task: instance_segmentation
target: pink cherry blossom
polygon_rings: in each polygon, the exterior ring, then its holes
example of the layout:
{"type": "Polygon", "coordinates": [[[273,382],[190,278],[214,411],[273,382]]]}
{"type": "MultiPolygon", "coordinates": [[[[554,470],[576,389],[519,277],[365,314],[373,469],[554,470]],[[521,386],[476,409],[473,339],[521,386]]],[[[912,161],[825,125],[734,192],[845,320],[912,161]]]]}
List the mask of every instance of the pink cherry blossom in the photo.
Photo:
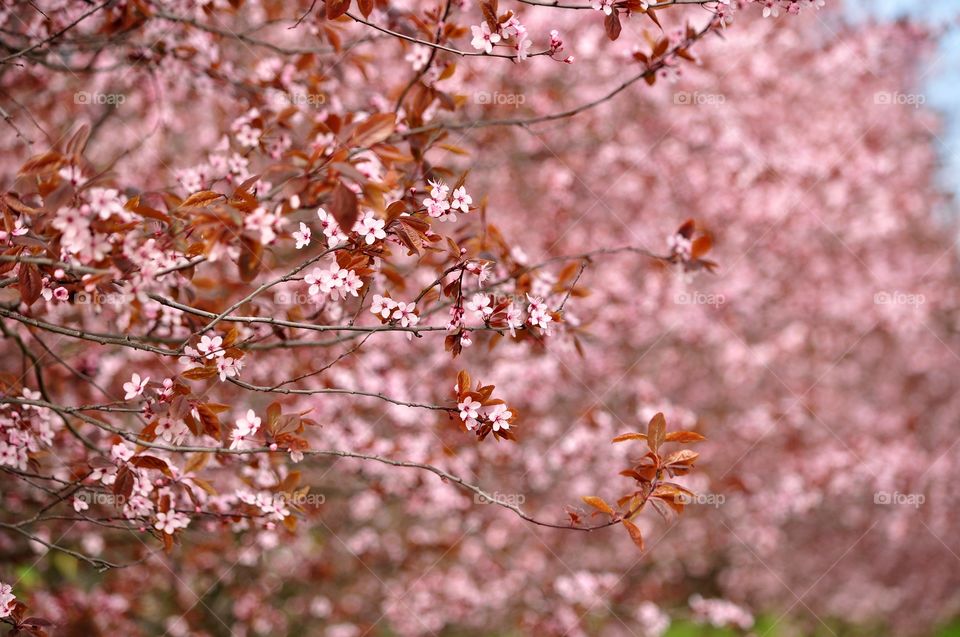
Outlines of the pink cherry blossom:
{"type": "Polygon", "coordinates": [[[321,225],[324,235],[328,240],[328,246],[331,247],[345,241],[346,237],[340,229],[336,220],[323,208],[317,209],[317,215],[321,225]]]}
{"type": "Polygon", "coordinates": [[[472,198],[466,191],[465,187],[461,186],[453,190],[452,199],[450,203],[450,208],[454,210],[458,210],[464,213],[470,212],[468,211],[473,202],[472,198]]]}
{"type": "Polygon", "coordinates": [[[355,229],[361,237],[363,237],[367,245],[373,245],[375,241],[384,239],[386,237],[385,226],[385,221],[376,217],[373,213],[368,211],[363,216],[357,223],[355,229]]]}
{"type": "Polygon", "coordinates": [[[175,534],[177,530],[186,528],[190,522],[190,518],[186,515],[180,512],[174,511],[169,511],[165,512],[157,512],[154,527],[159,530],[169,535],[175,534]]]}
{"type": "Polygon", "coordinates": [[[528,315],[527,323],[543,330],[549,330],[549,325],[553,319],[546,305],[540,297],[533,297],[527,294],[528,305],[527,309],[528,315]]]}
{"type": "Polygon", "coordinates": [[[189,431],[185,423],[181,420],[169,417],[161,417],[158,421],[156,432],[161,439],[172,444],[182,444],[189,431]]]}
{"type": "Polygon", "coordinates": [[[478,411],[482,406],[480,402],[475,400],[468,395],[462,402],[458,403],[458,408],[460,411],[460,418],[466,425],[468,429],[473,429],[477,424],[476,420],[480,416],[478,411]]]}
{"type": "Polygon", "coordinates": [[[149,377],[141,378],[139,374],[133,373],[130,381],[123,384],[123,388],[125,392],[124,400],[130,400],[142,394],[149,381],[149,377]]]}
{"type": "Polygon", "coordinates": [[[492,314],[493,310],[490,297],[486,294],[478,293],[473,295],[469,301],[464,305],[465,309],[475,314],[480,320],[486,320],[492,314]]]}
{"type": "Polygon", "coordinates": [[[485,21],[479,26],[470,26],[473,37],[471,44],[475,49],[483,51],[488,54],[492,53],[494,45],[501,41],[501,36],[497,33],[492,33],[489,26],[485,21]]]}
{"type": "Polygon", "coordinates": [[[0,618],[8,617],[11,613],[16,597],[12,592],[12,587],[11,585],[0,582],[0,618]]]}
{"type": "Polygon", "coordinates": [[[509,420],[513,415],[504,404],[497,404],[490,408],[489,412],[487,415],[492,424],[493,431],[505,430],[510,428],[509,420]]]}
{"type": "Polygon", "coordinates": [[[254,441],[250,439],[258,432],[261,424],[261,420],[251,408],[245,415],[237,419],[235,428],[231,433],[231,441],[230,449],[246,449],[255,446],[254,441]]]}
{"type": "Polygon", "coordinates": [[[595,0],[590,4],[594,10],[601,11],[606,15],[610,15],[613,11],[616,0],[595,0]]]}
{"type": "Polygon", "coordinates": [[[430,57],[431,51],[430,47],[419,45],[414,45],[404,59],[409,62],[414,70],[419,71],[425,67],[430,57]]]}
{"type": "Polygon", "coordinates": [[[7,74],[2,74],[2,318],[0,428],[0,525],[18,532],[0,535],[7,571],[31,575],[17,594],[0,585],[0,610],[98,634],[329,634],[335,637],[509,634],[663,637],[683,630],[747,634],[757,626],[807,635],[824,619],[837,634],[929,635],[956,620],[955,517],[960,334],[955,199],[938,177],[949,120],[923,101],[943,29],[881,18],[852,22],[818,0],[658,2],[655,23],[644,2],[242,3],[101,3],[42,2],[0,9],[7,74]],[[661,413],[667,433],[646,439],[661,413]]]}
{"type": "Polygon", "coordinates": [[[202,335],[197,345],[197,351],[207,359],[211,359],[224,356],[223,345],[223,337],[216,335],[212,337],[208,335],[202,335]]]}
{"type": "Polygon", "coordinates": [[[397,305],[395,301],[389,297],[385,297],[375,293],[370,310],[374,314],[383,319],[387,319],[391,318],[393,312],[397,305]]]}
{"type": "Polygon", "coordinates": [[[216,363],[218,375],[222,383],[229,378],[238,378],[243,365],[243,359],[236,359],[225,355],[224,357],[218,358],[216,363]]]}
{"type": "Polygon", "coordinates": [[[311,230],[304,222],[299,222],[299,231],[293,231],[292,236],[296,242],[296,249],[299,250],[309,245],[311,241],[311,230]]]}

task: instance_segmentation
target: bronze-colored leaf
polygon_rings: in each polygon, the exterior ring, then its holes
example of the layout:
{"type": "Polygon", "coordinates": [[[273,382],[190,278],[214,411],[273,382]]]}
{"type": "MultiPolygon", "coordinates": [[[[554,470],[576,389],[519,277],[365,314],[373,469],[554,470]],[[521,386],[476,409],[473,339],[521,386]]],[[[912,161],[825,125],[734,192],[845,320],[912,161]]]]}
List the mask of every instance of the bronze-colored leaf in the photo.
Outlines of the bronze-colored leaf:
{"type": "Polygon", "coordinates": [[[241,251],[238,261],[238,265],[240,277],[243,282],[250,282],[256,277],[262,265],[263,246],[259,241],[245,236],[241,237],[241,251]]]}
{"type": "Polygon", "coordinates": [[[665,438],[665,442],[690,443],[699,442],[705,440],[705,436],[693,431],[674,431],[666,434],[665,438]]]}
{"type": "Polygon", "coordinates": [[[362,147],[368,147],[385,140],[394,132],[396,116],[393,112],[388,113],[379,113],[372,115],[358,125],[354,133],[352,142],[355,146],[362,147]]]}
{"type": "Polygon", "coordinates": [[[179,208],[189,208],[193,207],[197,208],[206,206],[225,196],[213,191],[203,190],[192,194],[179,205],[179,208]]]}
{"type": "Polygon", "coordinates": [[[699,453],[693,451],[688,449],[682,449],[684,450],[677,451],[668,456],[664,462],[665,465],[692,465],[699,456],[699,453]]]}
{"type": "Polygon", "coordinates": [[[712,247],[712,238],[708,235],[703,235],[693,241],[691,249],[691,257],[694,259],[698,259],[706,254],[712,247]]]}
{"type": "Polygon", "coordinates": [[[182,373],[181,377],[190,380],[201,380],[211,378],[217,374],[216,368],[212,366],[205,366],[193,368],[182,373]]]}
{"type": "Polygon", "coordinates": [[[33,304],[40,296],[42,292],[42,276],[37,266],[32,263],[21,263],[19,271],[18,284],[21,300],[28,306],[33,304]]]}
{"type": "Polygon", "coordinates": [[[617,436],[611,440],[614,443],[632,440],[647,440],[647,434],[637,433],[626,433],[617,436]]]}
{"type": "Polygon", "coordinates": [[[461,370],[458,374],[458,387],[460,394],[470,391],[471,387],[471,378],[469,374],[466,370],[461,370]]]}
{"type": "Polygon", "coordinates": [[[498,31],[497,0],[481,0],[480,5],[482,15],[492,32],[498,31]]]}
{"type": "Polygon", "coordinates": [[[158,470],[169,476],[171,473],[167,462],[157,457],[149,455],[139,455],[131,457],[130,464],[139,468],[146,469],[158,470]]]}
{"type": "Polygon", "coordinates": [[[600,511],[611,515],[615,515],[615,512],[605,500],[597,496],[582,496],[581,499],[587,504],[600,511]]]}
{"type": "Polygon", "coordinates": [[[627,529],[631,539],[638,548],[643,551],[645,547],[641,531],[634,523],[626,519],[621,520],[622,525],[627,529]]]}
{"type": "Polygon", "coordinates": [[[648,445],[651,450],[656,453],[665,440],[666,422],[663,413],[658,412],[650,421],[648,425],[647,438],[648,445]]]}
{"type": "Polygon", "coordinates": [[[219,418],[211,408],[205,404],[199,404],[196,408],[203,426],[204,433],[218,440],[221,435],[221,428],[219,418]]]}
{"type": "Polygon", "coordinates": [[[135,478],[128,466],[124,465],[118,470],[113,487],[113,493],[127,499],[130,497],[134,486],[135,478]]]}
{"type": "Polygon", "coordinates": [[[333,191],[328,209],[337,221],[341,229],[345,232],[350,232],[359,214],[358,200],[356,194],[350,189],[340,182],[333,191]]]}
{"type": "Polygon", "coordinates": [[[89,123],[83,123],[80,127],[71,137],[67,143],[65,149],[67,155],[80,156],[85,149],[86,145],[91,133],[91,128],[89,123]]]}
{"type": "Polygon", "coordinates": [[[618,40],[622,30],[622,27],[619,16],[618,11],[614,9],[605,19],[605,27],[608,38],[612,41],[618,40]]]}
{"type": "Polygon", "coordinates": [[[332,20],[338,18],[346,13],[349,9],[351,2],[350,0],[326,0],[326,9],[325,14],[327,19],[332,20]]]}

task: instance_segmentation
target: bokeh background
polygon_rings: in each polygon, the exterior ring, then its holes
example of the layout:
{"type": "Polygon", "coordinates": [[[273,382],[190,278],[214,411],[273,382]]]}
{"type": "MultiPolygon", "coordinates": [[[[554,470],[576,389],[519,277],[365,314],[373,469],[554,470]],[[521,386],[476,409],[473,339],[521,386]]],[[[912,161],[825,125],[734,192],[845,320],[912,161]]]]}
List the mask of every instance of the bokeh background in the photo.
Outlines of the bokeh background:
{"type": "MultiPolygon", "coordinates": [[[[266,487],[295,470],[325,502],[308,510],[297,534],[197,521],[173,556],[152,554],[141,567],[97,574],[71,558],[0,533],[1,574],[34,609],[65,624],[64,634],[271,635],[563,635],[839,637],[960,635],[960,373],[960,281],[955,244],[960,161],[960,2],[830,2],[822,10],[764,20],[755,6],[744,9],[724,36],[698,45],[698,60],[571,119],[525,127],[467,128],[447,139],[465,154],[431,151],[432,163],[470,172],[468,186],[521,264],[625,244],[663,254],[676,227],[691,217],[714,237],[717,272],[682,273],[629,253],[597,259],[582,275],[581,291],[566,307],[573,328],[542,346],[477,343],[454,363],[437,341],[385,334],[362,356],[350,357],[331,371],[328,383],[428,402],[446,400],[458,368],[492,384],[524,416],[517,444],[478,443],[445,417],[338,396],[291,398],[287,405],[323,422],[310,444],[432,463],[476,481],[540,518],[558,520],[586,494],[614,500],[628,485],[616,474],[638,455],[636,447],[609,443],[663,411],[671,427],[705,433],[697,472],[681,480],[702,497],[675,520],[648,513],[638,520],[648,544],[642,555],[624,533],[582,535],[536,527],[422,473],[343,459],[224,468],[234,488],[266,487]]],[[[25,132],[38,125],[62,133],[84,118],[97,124],[88,149],[92,162],[112,166],[116,183],[188,194],[201,184],[229,124],[253,107],[269,110],[265,86],[293,91],[305,74],[277,53],[158,18],[136,36],[191,55],[130,67],[124,47],[103,54],[124,64],[120,71],[89,76],[29,67],[0,75],[0,102],[25,132]],[[125,95],[121,108],[77,103],[80,92],[125,95]]],[[[537,59],[518,64],[463,59],[442,88],[464,97],[464,118],[501,118],[555,112],[602,94],[621,81],[651,24],[632,20],[614,45],[606,40],[595,12],[562,12],[524,6],[521,17],[539,43],[560,29],[573,66],[537,59]]],[[[391,107],[384,95],[412,75],[407,44],[375,39],[356,48],[364,64],[319,62],[326,76],[311,88],[329,97],[315,115],[391,107]]],[[[310,3],[248,3],[216,24],[294,47],[320,35],[317,24],[262,26],[268,15],[302,16],[310,3]]],[[[64,358],[112,388],[153,365],[149,356],[62,346],[64,358]]],[[[147,554],[141,540],[80,525],[67,536],[92,554],[147,554]]],[[[293,351],[249,360],[243,378],[255,383],[309,367],[315,354],[293,351]]],[[[90,400],[65,371],[51,368],[51,386],[71,405],[90,400]]],[[[4,129],[2,169],[8,183],[26,155],[10,131],[4,129]]],[[[706,19],[699,8],[665,14],[666,31],[706,19]]],[[[271,401],[224,395],[231,419],[271,401]]],[[[533,287],[548,297],[560,267],[537,272],[533,287]]],[[[10,489],[4,515],[17,517],[29,498],[10,489]]],[[[171,2],[164,9],[209,19],[197,6],[171,2]]],[[[91,320],[127,326],[125,308],[91,320]]]]}

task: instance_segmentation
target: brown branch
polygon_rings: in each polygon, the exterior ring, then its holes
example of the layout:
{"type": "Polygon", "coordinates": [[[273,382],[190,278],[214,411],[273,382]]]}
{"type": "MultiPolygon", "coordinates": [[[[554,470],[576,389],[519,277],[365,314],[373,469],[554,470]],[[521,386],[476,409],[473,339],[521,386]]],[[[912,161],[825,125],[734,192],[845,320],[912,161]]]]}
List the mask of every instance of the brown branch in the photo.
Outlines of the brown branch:
{"type": "Polygon", "coordinates": [[[88,17],[101,10],[113,2],[115,0],[107,0],[81,15],[77,19],[49,37],[21,50],[0,59],[0,65],[29,53],[55,40],[65,33],[73,28],[88,17]]]}
{"type": "MultiPolygon", "coordinates": [[[[393,459],[382,456],[343,450],[303,450],[304,455],[351,458],[379,463],[397,467],[412,468],[430,472],[462,489],[470,492],[487,502],[495,504],[511,511],[527,522],[549,528],[590,532],[619,524],[622,519],[631,517],[641,510],[649,497],[649,493],[640,505],[622,516],[618,515],[610,521],[593,526],[576,526],[572,524],[559,524],[540,520],[526,513],[518,506],[505,501],[458,476],[436,466],[424,463],[393,459]]],[[[76,408],[59,406],[45,401],[8,397],[0,397],[0,404],[7,403],[31,405],[50,409],[71,415],[119,436],[132,443],[144,447],[179,453],[208,453],[238,455],[287,453],[267,446],[250,449],[232,449],[224,447],[194,446],[178,446],[140,439],[136,434],[113,426],[82,413],[76,408]]]]}
{"type": "Polygon", "coordinates": [[[457,130],[481,128],[496,126],[524,126],[569,118],[591,109],[610,100],[637,82],[652,76],[667,65],[667,61],[680,50],[688,47],[712,30],[719,22],[715,17],[706,27],[669,51],[643,71],[626,80],[603,96],[570,109],[549,114],[525,118],[508,118],[453,122],[439,122],[395,133],[390,139],[396,141],[419,134],[439,130],[457,130]]]}

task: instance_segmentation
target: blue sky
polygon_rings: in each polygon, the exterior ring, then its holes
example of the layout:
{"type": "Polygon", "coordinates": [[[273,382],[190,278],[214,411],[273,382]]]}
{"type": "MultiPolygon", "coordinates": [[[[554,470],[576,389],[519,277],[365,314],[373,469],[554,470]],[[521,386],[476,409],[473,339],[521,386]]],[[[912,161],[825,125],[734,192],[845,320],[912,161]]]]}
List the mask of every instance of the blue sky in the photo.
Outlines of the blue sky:
{"type": "Polygon", "coordinates": [[[953,25],[942,37],[937,54],[930,60],[930,65],[922,79],[922,90],[927,99],[927,104],[941,112],[945,118],[946,129],[940,140],[940,150],[944,165],[940,179],[955,193],[960,193],[960,27],[960,0],[846,0],[845,5],[848,14],[855,19],[863,19],[870,16],[886,19],[895,19],[906,15],[932,25],[953,25]]]}

